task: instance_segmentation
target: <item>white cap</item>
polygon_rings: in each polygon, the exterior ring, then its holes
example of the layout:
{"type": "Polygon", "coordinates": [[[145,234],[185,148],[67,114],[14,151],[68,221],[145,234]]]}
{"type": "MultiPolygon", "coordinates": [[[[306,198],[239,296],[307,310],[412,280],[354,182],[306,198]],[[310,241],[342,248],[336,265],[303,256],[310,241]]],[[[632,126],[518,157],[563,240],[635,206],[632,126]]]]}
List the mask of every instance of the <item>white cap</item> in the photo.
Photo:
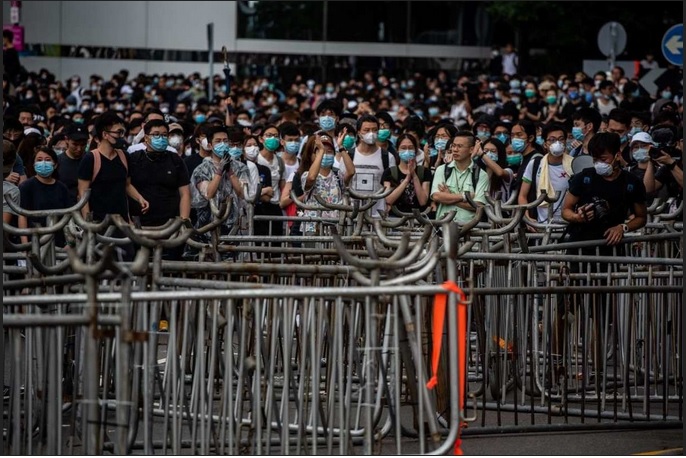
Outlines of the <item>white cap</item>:
{"type": "Polygon", "coordinates": [[[38,134],[41,135],[41,131],[37,129],[32,127],[25,128],[24,135],[34,134],[38,134]]]}
{"type": "Polygon", "coordinates": [[[632,136],[631,141],[630,143],[639,142],[646,143],[651,145],[656,146],[656,145],[651,136],[651,135],[646,132],[638,132],[632,136]]]}

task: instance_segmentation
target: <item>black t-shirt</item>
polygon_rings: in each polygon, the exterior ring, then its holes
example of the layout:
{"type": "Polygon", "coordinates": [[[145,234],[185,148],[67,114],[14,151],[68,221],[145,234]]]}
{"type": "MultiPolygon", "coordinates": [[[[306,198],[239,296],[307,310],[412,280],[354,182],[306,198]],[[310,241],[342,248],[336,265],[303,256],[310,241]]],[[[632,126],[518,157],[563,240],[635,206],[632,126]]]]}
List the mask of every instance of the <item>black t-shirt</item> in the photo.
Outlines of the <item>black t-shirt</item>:
{"type": "Polygon", "coordinates": [[[567,119],[571,118],[574,113],[582,108],[588,107],[588,104],[583,100],[576,103],[569,102],[564,105],[559,115],[560,119],[567,119]]]}
{"type": "MultiPolygon", "coordinates": [[[[40,210],[61,209],[71,207],[69,194],[66,186],[59,181],[49,185],[40,182],[35,176],[23,182],[19,187],[20,195],[21,207],[28,210],[40,210]]],[[[47,218],[42,218],[28,217],[28,223],[29,227],[34,227],[39,224],[45,228],[47,224],[47,218]]],[[[57,231],[55,241],[57,246],[64,246],[65,242],[63,231],[57,231]]]]}
{"type": "Polygon", "coordinates": [[[609,181],[598,175],[593,168],[588,168],[575,175],[570,179],[568,192],[579,198],[578,207],[593,202],[594,197],[606,203],[607,207],[607,213],[605,217],[599,220],[595,219],[587,223],[569,223],[569,232],[572,241],[591,240],[603,239],[605,231],[609,228],[624,223],[634,208],[634,204],[639,203],[646,204],[646,192],[643,182],[633,174],[623,170],[615,180],[609,181]]]}
{"type": "Polygon", "coordinates": [[[186,166],[189,176],[192,176],[193,172],[197,166],[201,164],[204,158],[196,153],[191,154],[191,155],[184,158],[184,162],[186,166]]]}
{"type": "MultiPolygon", "coordinates": [[[[278,215],[277,208],[280,212],[280,208],[278,205],[268,202],[264,202],[258,199],[258,203],[255,207],[255,214],[264,215],[278,215]]],[[[266,166],[255,163],[258,171],[261,187],[262,188],[272,187],[272,181],[271,170],[266,166]]],[[[295,177],[298,176],[296,172],[292,186],[295,186],[295,177]]]]}
{"type": "MultiPolygon", "coordinates": [[[[398,198],[394,204],[401,212],[411,213],[414,208],[422,210],[427,207],[420,205],[414,185],[414,180],[411,180],[406,187],[402,195],[398,198]]],[[[406,174],[403,173],[398,166],[386,168],[383,173],[381,179],[381,183],[389,182],[393,188],[397,187],[405,178],[406,174]],[[397,169],[397,180],[393,179],[393,169],[397,169]]],[[[420,180],[422,183],[427,182],[431,183],[432,175],[429,169],[422,167],[423,171],[422,176],[420,176],[420,180]]],[[[419,174],[419,167],[416,168],[419,174]]]]}
{"type": "Polygon", "coordinates": [[[58,156],[58,168],[59,172],[58,177],[59,181],[65,185],[68,190],[71,206],[75,204],[78,200],[78,174],[79,168],[82,158],[74,159],[70,158],[66,153],[58,156]]]}
{"type": "Polygon", "coordinates": [[[132,215],[139,215],[141,224],[145,226],[157,226],[162,225],[172,218],[179,216],[180,193],[179,188],[190,184],[188,171],[184,162],[177,154],[165,153],[157,158],[147,155],[145,151],[136,151],[129,156],[130,175],[132,184],[149,203],[149,211],[145,214],[141,214],[139,204],[130,198],[129,203],[132,215]]]}
{"type": "Polygon", "coordinates": [[[5,73],[9,75],[11,83],[18,84],[18,77],[21,72],[21,66],[18,51],[14,47],[10,47],[12,48],[3,49],[3,64],[5,73]]]}
{"type": "Polygon", "coordinates": [[[129,177],[128,171],[117,154],[110,160],[101,154],[101,168],[96,178],[92,182],[94,163],[93,152],[88,152],[82,159],[79,167],[78,178],[82,180],[91,181],[90,188],[89,206],[95,220],[102,220],[108,214],[118,214],[128,220],[129,215],[126,191],[127,178],[129,177]]]}

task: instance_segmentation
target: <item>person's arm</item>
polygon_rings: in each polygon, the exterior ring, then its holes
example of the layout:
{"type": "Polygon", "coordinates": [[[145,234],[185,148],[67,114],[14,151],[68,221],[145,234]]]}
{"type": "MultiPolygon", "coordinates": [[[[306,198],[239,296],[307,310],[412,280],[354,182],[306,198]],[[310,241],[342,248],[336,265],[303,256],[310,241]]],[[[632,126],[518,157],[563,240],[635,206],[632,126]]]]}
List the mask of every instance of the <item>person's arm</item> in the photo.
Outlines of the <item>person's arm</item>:
{"type": "Polygon", "coordinates": [[[315,154],[315,157],[309,169],[306,179],[304,187],[304,191],[307,192],[311,190],[315,183],[320,171],[322,158],[323,158],[324,152],[323,148],[318,148],[315,154]]]}
{"type": "Polygon", "coordinates": [[[345,172],[343,179],[343,184],[347,187],[355,174],[355,168],[354,164],[347,151],[342,150],[341,154],[342,162],[344,166],[345,172]]]}
{"type": "Polygon", "coordinates": [[[579,201],[579,197],[568,191],[565,196],[565,201],[564,199],[561,215],[564,220],[571,223],[583,224],[590,221],[594,218],[593,204],[588,204],[575,209],[579,201]]]}
{"type": "MultiPolygon", "coordinates": [[[[18,228],[23,229],[24,229],[28,228],[28,221],[25,215],[18,215],[18,228]]],[[[28,243],[29,239],[27,235],[23,235],[19,238],[21,239],[21,243],[28,243]]],[[[9,221],[5,221],[8,223],[11,222],[11,218],[12,214],[6,213],[6,214],[10,216],[9,221]]],[[[3,212],[3,217],[5,216],[5,212],[4,214],[3,212]]]]}
{"type": "Polygon", "coordinates": [[[471,195],[472,199],[477,205],[481,204],[482,205],[486,203],[486,196],[488,193],[490,185],[490,180],[489,180],[486,172],[479,170],[479,178],[476,184],[476,188],[471,195]]]}
{"type": "MultiPolygon", "coordinates": [[[[77,200],[80,200],[82,197],[90,187],[91,182],[83,179],[78,179],[78,193],[77,200]]],[[[84,206],[81,209],[81,214],[83,215],[84,219],[90,212],[89,202],[86,202],[84,206]]]]}
{"type": "Polygon", "coordinates": [[[620,224],[609,228],[604,232],[604,236],[606,239],[608,245],[616,245],[623,239],[625,231],[623,227],[627,225],[627,231],[633,231],[642,228],[647,223],[647,210],[645,202],[635,202],[633,206],[633,218],[626,223],[620,224]]]}
{"type": "Polygon", "coordinates": [[[185,185],[180,187],[179,188],[180,199],[179,208],[179,216],[183,219],[187,219],[190,217],[191,201],[191,194],[189,185],[185,185]]]}
{"type": "Polygon", "coordinates": [[[143,197],[131,183],[131,179],[127,177],[126,191],[127,195],[136,201],[140,205],[141,209],[141,213],[145,214],[149,208],[149,204],[147,200],[143,197]]]}
{"type": "Polygon", "coordinates": [[[668,153],[662,151],[662,154],[655,160],[662,165],[668,169],[678,185],[683,189],[683,170],[679,167],[678,161],[671,157],[668,153]]]}
{"type": "Polygon", "coordinates": [[[522,180],[519,191],[518,195],[517,200],[518,205],[526,205],[529,203],[528,200],[528,195],[531,187],[531,183],[527,181],[522,180]]]}
{"type": "Polygon", "coordinates": [[[647,162],[647,167],[644,174],[643,181],[645,187],[647,195],[652,195],[656,190],[655,169],[651,159],[647,162]]]}
{"type": "Polygon", "coordinates": [[[288,207],[292,202],[292,198],[291,200],[290,195],[292,188],[292,181],[288,181],[283,188],[280,197],[280,203],[279,201],[280,208],[284,209],[288,207]]]}
{"type": "Polygon", "coordinates": [[[229,178],[237,196],[241,199],[244,199],[244,192],[242,184],[234,172],[230,170],[229,175],[230,173],[229,178]]]}

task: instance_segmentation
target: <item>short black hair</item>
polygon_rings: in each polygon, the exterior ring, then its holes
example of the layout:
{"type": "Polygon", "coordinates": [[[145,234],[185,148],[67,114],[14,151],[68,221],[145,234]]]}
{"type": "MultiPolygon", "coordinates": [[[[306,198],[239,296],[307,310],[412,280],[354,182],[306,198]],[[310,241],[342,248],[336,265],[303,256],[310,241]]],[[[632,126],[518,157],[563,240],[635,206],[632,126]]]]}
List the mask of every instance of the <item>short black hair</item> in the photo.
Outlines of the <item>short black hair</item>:
{"type": "Polygon", "coordinates": [[[596,110],[592,108],[588,107],[584,107],[574,112],[572,116],[572,120],[580,120],[586,123],[591,123],[593,127],[593,132],[596,133],[600,127],[602,121],[602,117],[600,113],[596,110]]]}
{"type": "Polygon", "coordinates": [[[144,129],[145,135],[150,134],[151,130],[156,127],[165,127],[169,132],[169,127],[167,123],[165,121],[161,120],[152,120],[146,123],[145,124],[144,129]]]}
{"type": "Polygon", "coordinates": [[[97,138],[101,139],[104,132],[116,124],[121,124],[126,126],[125,121],[120,117],[116,111],[111,111],[111,110],[101,114],[101,115],[97,117],[94,123],[95,131],[97,138]]]}
{"type": "Polygon", "coordinates": [[[417,133],[417,134],[420,139],[425,136],[425,130],[426,126],[424,122],[420,117],[414,115],[406,118],[402,132],[405,133],[409,132],[413,132],[417,133]]]}
{"type": "Polygon", "coordinates": [[[389,113],[385,111],[381,111],[381,112],[376,113],[376,117],[380,120],[382,120],[387,124],[388,124],[391,131],[393,131],[395,127],[395,122],[392,117],[389,113]]]}
{"type": "Polygon", "coordinates": [[[379,122],[377,118],[373,115],[369,114],[366,114],[359,117],[356,124],[356,128],[358,132],[360,131],[362,126],[364,122],[371,123],[369,122],[374,123],[379,127],[379,122]]]}
{"type": "Polygon", "coordinates": [[[638,119],[645,125],[650,125],[651,121],[651,115],[649,112],[645,111],[634,111],[636,112],[631,112],[631,117],[634,118],[638,119]]]}
{"type": "Polygon", "coordinates": [[[228,133],[225,127],[221,126],[210,126],[210,127],[207,131],[206,135],[208,143],[211,143],[215,135],[219,133],[226,133],[228,136],[228,133]]]}
{"type": "Polygon", "coordinates": [[[476,137],[471,131],[467,130],[458,130],[452,138],[448,142],[446,146],[446,151],[448,151],[453,142],[458,138],[468,138],[470,142],[470,146],[474,146],[476,142],[476,137]]]}
{"type": "Polygon", "coordinates": [[[616,154],[620,151],[621,143],[619,135],[615,133],[605,132],[601,132],[593,136],[589,142],[588,147],[589,153],[593,158],[597,158],[609,151],[611,154],[616,154]]]}
{"type": "Polygon", "coordinates": [[[567,129],[563,124],[554,122],[555,123],[549,123],[544,126],[542,132],[542,136],[544,140],[545,141],[550,133],[556,131],[562,131],[565,137],[566,137],[568,133],[567,129]]]}
{"type": "Polygon", "coordinates": [[[629,129],[631,125],[631,114],[626,110],[620,108],[616,108],[611,110],[608,116],[608,121],[612,120],[619,123],[624,125],[629,129]]]}
{"type": "Polygon", "coordinates": [[[242,128],[239,126],[229,126],[224,130],[227,132],[230,143],[239,143],[243,144],[245,140],[245,135],[242,128]]]}
{"type": "Polygon", "coordinates": [[[333,99],[328,99],[323,101],[317,106],[315,111],[318,116],[325,110],[330,110],[334,112],[337,117],[339,117],[341,113],[342,109],[340,103],[333,99]]]}
{"type": "Polygon", "coordinates": [[[599,90],[601,90],[605,89],[609,87],[613,87],[614,85],[613,81],[605,80],[599,84],[599,90]]]}
{"type": "Polygon", "coordinates": [[[295,123],[289,122],[284,122],[278,126],[280,137],[289,136],[300,136],[300,131],[295,123]]]}
{"type": "Polygon", "coordinates": [[[3,38],[7,38],[8,40],[13,41],[14,37],[14,35],[12,31],[7,29],[3,29],[3,38]]]}
{"type": "Polygon", "coordinates": [[[512,125],[512,127],[516,126],[520,126],[524,131],[528,137],[534,137],[535,139],[536,133],[536,127],[533,122],[527,119],[516,120],[512,125]]]}

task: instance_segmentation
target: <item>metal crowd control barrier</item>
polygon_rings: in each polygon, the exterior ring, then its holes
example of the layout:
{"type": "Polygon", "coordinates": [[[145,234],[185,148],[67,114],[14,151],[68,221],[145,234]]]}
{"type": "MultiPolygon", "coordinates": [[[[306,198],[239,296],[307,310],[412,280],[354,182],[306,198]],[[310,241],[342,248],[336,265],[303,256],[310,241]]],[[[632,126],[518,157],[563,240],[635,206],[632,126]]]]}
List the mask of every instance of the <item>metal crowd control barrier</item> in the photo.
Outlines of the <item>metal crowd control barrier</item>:
{"type": "Polygon", "coordinates": [[[78,213],[86,198],[70,209],[19,214],[48,218],[48,227],[21,230],[4,224],[5,233],[31,238],[27,243],[9,241],[12,251],[4,255],[3,316],[6,385],[10,392],[3,405],[6,454],[156,453],[279,454],[325,453],[444,454],[460,447],[460,438],[475,434],[585,429],[682,427],[683,377],[680,366],[683,263],[681,205],[656,202],[650,209],[649,223],[610,254],[597,252],[604,242],[567,243],[563,239],[564,225],[525,220],[525,211],[538,205],[546,196],[526,207],[491,200],[465,225],[452,224],[453,213],[438,221],[419,211],[408,214],[392,209],[384,218],[371,218],[368,211],[383,194],[358,195],[340,205],[307,206],[293,197],[299,208],[338,210],[338,217],[254,217],[274,221],[315,221],[321,223],[317,235],[257,236],[235,232],[222,237],[217,229],[228,216],[231,202],[211,206],[215,221],[196,231],[176,219],[158,228],[139,228],[116,216],[95,224],[78,213]],[[199,251],[199,261],[165,261],[162,251],[185,244],[199,251]],[[117,256],[117,247],[133,243],[139,249],[131,263],[117,256]],[[448,294],[447,323],[438,320],[437,299],[448,294]],[[55,232],[64,231],[68,247],[54,247],[55,232]],[[443,284],[463,288],[465,300],[443,288],[443,284]],[[467,319],[458,318],[458,302],[468,309],[467,319]],[[162,317],[170,323],[166,333],[157,328],[162,317]],[[229,262],[216,262],[227,253],[235,257],[229,262]],[[210,232],[209,242],[194,236],[210,232]]]}

